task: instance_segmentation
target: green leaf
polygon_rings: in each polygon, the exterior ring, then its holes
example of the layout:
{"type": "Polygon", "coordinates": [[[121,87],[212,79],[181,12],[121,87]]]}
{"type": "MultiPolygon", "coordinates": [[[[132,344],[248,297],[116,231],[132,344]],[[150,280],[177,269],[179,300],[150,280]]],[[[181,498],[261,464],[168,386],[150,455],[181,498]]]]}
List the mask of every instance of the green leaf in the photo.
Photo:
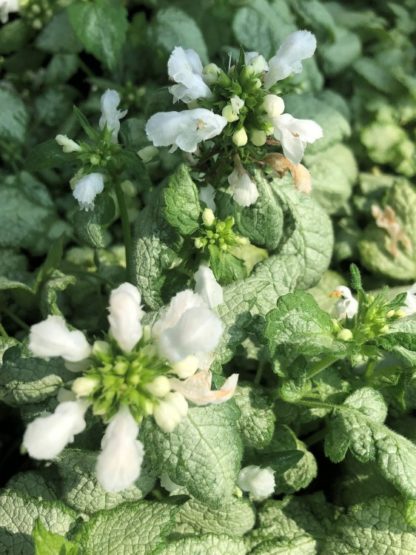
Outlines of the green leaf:
{"type": "Polygon", "coordinates": [[[0,120],[0,139],[22,143],[25,141],[29,117],[27,110],[24,104],[17,94],[4,89],[0,88],[0,104],[2,108],[2,116],[0,120]]]}
{"type": "Polygon", "coordinates": [[[47,501],[53,501],[58,500],[55,477],[57,478],[49,468],[47,471],[30,471],[17,473],[11,478],[7,484],[7,489],[12,490],[19,494],[30,497],[47,501]]]}
{"type": "Polygon", "coordinates": [[[151,465],[160,475],[165,471],[174,483],[186,487],[189,493],[200,501],[213,508],[219,507],[230,502],[234,491],[239,470],[242,453],[242,445],[237,426],[239,411],[231,400],[223,404],[204,407],[194,407],[190,409],[187,416],[171,434],[163,433],[151,419],[147,419],[142,427],[145,449],[151,465]]]}
{"type": "Polygon", "coordinates": [[[64,10],[57,13],[41,31],[36,39],[36,45],[39,49],[53,54],[62,53],[79,53],[82,49],[82,45],[76,37],[69,20],[67,11],[64,10]]]}
{"type": "Polygon", "coordinates": [[[33,147],[30,152],[26,161],[26,169],[30,171],[38,171],[44,169],[55,168],[59,168],[68,164],[71,160],[70,154],[64,152],[53,138],[33,147]]]}
{"type": "Polygon", "coordinates": [[[122,49],[125,42],[128,25],[126,8],[117,0],[94,0],[91,2],[86,2],[78,1],[73,3],[67,8],[70,22],[75,34],[86,50],[94,56],[110,69],[114,70],[117,64],[120,60],[122,49]]]}
{"type": "Polygon", "coordinates": [[[101,555],[105,553],[120,553],[120,548],[123,554],[146,555],[153,553],[156,548],[164,542],[164,538],[168,535],[173,525],[173,520],[176,507],[165,503],[141,501],[132,503],[125,503],[113,509],[98,512],[82,527],[77,537],[82,549],[89,555],[101,555]]]}
{"type": "Polygon", "coordinates": [[[37,520],[33,532],[33,538],[35,546],[35,551],[36,555],[77,555],[79,552],[76,544],[67,540],[61,535],[52,533],[44,527],[40,520],[37,520]]]}
{"type": "Polygon", "coordinates": [[[234,399],[241,413],[238,423],[243,442],[249,447],[260,449],[271,443],[275,427],[275,417],[273,409],[273,405],[266,393],[262,388],[247,384],[240,384],[235,393],[234,399]]]}
{"type": "Polygon", "coordinates": [[[201,210],[199,201],[198,190],[190,175],[188,167],[182,164],[169,179],[167,187],[164,191],[164,215],[169,224],[179,231],[183,235],[190,235],[198,229],[201,210]]]}
{"type": "Polygon", "coordinates": [[[73,379],[73,373],[66,370],[63,359],[54,359],[49,361],[38,358],[27,357],[22,351],[21,347],[14,347],[6,352],[3,358],[3,364],[0,371],[0,394],[3,401],[12,406],[18,406],[31,403],[38,403],[55,394],[68,380],[73,379]]]}
{"type": "Polygon", "coordinates": [[[396,487],[400,492],[409,497],[416,498],[416,446],[409,440],[393,431],[383,424],[387,413],[387,408],[381,394],[370,388],[366,387],[356,391],[345,400],[330,421],[329,433],[325,439],[325,452],[333,462],[340,462],[345,456],[348,449],[361,462],[375,461],[382,475],[396,487]]]}
{"type": "Polygon", "coordinates": [[[13,491],[3,490],[0,496],[0,550],[9,555],[34,555],[34,542],[31,535],[36,521],[40,522],[46,530],[56,534],[64,535],[69,531],[77,517],[76,513],[62,503],[53,501],[44,501],[31,498],[13,491]]]}
{"type": "Polygon", "coordinates": [[[95,248],[104,248],[108,242],[108,236],[106,233],[106,229],[114,219],[116,214],[116,209],[114,201],[111,195],[103,193],[97,196],[93,210],[88,211],[77,209],[74,215],[74,228],[81,241],[88,246],[95,248]]]}
{"type": "Polygon", "coordinates": [[[384,553],[390,555],[410,555],[416,552],[416,538],[415,529],[406,522],[405,515],[405,502],[399,498],[379,497],[368,502],[351,507],[346,514],[341,516],[335,523],[335,527],[328,536],[322,548],[321,555],[372,555],[384,553]]]}
{"type": "Polygon", "coordinates": [[[281,539],[283,540],[269,540],[261,543],[257,548],[250,552],[251,555],[317,555],[317,543],[314,538],[306,534],[302,534],[289,540],[281,539]]]}
{"type": "Polygon", "coordinates": [[[170,7],[158,11],[156,16],[152,35],[155,42],[158,46],[162,47],[169,53],[177,46],[195,50],[201,58],[204,64],[208,62],[208,57],[206,44],[200,29],[194,19],[181,10],[175,7],[170,7]]]}
{"type": "Polygon", "coordinates": [[[155,480],[149,473],[148,469],[143,468],[139,479],[133,486],[118,493],[107,493],[98,483],[95,474],[95,469],[97,456],[96,452],[77,449],[65,449],[55,462],[61,479],[60,488],[61,499],[73,509],[86,514],[91,514],[101,510],[108,510],[124,502],[142,499],[152,489],[155,480]]]}
{"type": "Polygon", "coordinates": [[[154,555],[201,555],[205,554],[216,555],[246,555],[247,551],[242,539],[233,538],[226,535],[219,535],[208,534],[200,536],[185,538],[170,542],[167,546],[162,546],[154,552],[154,555]]]}
{"type": "Polygon", "coordinates": [[[208,245],[209,259],[209,265],[213,272],[217,281],[224,285],[243,279],[248,276],[248,271],[244,262],[229,252],[221,250],[217,245],[208,245]]]}
{"type": "Polygon", "coordinates": [[[29,39],[31,34],[31,30],[24,20],[20,19],[17,19],[6,24],[3,24],[0,30],[0,54],[8,54],[23,48],[29,39]]]}
{"type": "Polygon", "coordinates": [[[218,509],[212,510],[204,504],[194,499],[189,500],[181,506],[176,514],[176,524],[174,532],[184,535],[199,534],[215,534],[219,535],[224,534],[234,537],[242,536],[252,529],[255,523],[255,513],[252,506],[248,500],[233,498],[229,504],[223,506],[218,509]]]}
{"type": "Polygon", "coordinates": [[[388,191],[384,199],[383,205],[391,207],[395,212],[402,231],[409,241],[409,245],[398,242],[396,257],[392,253],[392,241],[386,230],[377,227],[375,223],[371,223],[365,230],[359,245],[362,263],[373,272],[386,276],[394,280],[407,281],[416,280],[416,215],[412,207],[416,201],[416,190],[408,181],[399,181],[388,191]]]}

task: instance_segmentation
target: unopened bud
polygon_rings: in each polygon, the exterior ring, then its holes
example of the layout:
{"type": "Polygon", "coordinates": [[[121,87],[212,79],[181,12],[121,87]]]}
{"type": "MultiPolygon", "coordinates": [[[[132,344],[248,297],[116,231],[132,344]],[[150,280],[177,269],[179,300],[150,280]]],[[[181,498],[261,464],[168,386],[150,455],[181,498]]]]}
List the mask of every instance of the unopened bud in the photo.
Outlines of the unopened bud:
{"type": "Polygon", "coordinates": [[[180,379],[185,379],[195,374],[195,373],[198,368],[198,359],[193,355],[188,355],[186,358],[178,362],[173,365],[173,371],[180,379]]]}
{"type": "Polygon", "coordinates": [[[195,248],[199,249],[203,249],[206,245],[206,240],[200,237],[196,238],[195,237],[194,244],[195,248]]]}
{"type": "Polygon", "coordinates": [[[234,144],[238,147],[242,147],[246,145],[248,141],[248,138],[247,133],[244,127],[243,127],[234,133],[232,139],[234,144]]]}
{"type": "Polygon", "coordinates": [[[139,150],[137,153],[140,158],[144,163],[148,163],[155,158],[158,154],[158,150],[155,146],[149,145],[139,150]]]}
{"type": "Polygon", "coordinates": [[[183,395],[177,392],[169,393],[164,400],[159,403],[154,409],[153,415],[157,424],[163,431],[168,433],[173,431],[187,413],[188,409],[188,405],[186,400],[183,395]]]}
{"type": "Polygon", "coordinates": [[[395,311],[395,315],[399,318],[403,318],[403,317],[407,316],[407,315],[406,311],[402,309],[399,309],[395,311]]]}
{"type": "Polygon", "coordinates": [[[96,378],[88,377],[81,377],[74,380],[72,387],[72,391],[74,392],[77,397],[86,397],[92,393],[98,384],[98,380],[96,378]]]}
{"type": "Polygon", "coordinates": [[[203,211],[202,215],[202,219],[205,226],[210,227],[212,226],[215,220],[215,216],[213,211],[209,208],[205,208],[203,211]]]}
{"type": "Polygon", "coordinates": [[[271,94],[267,94],[263,102],[263,109],[267,112],[268,116],[272,118],[280,116],[283,112],[285,107],[284,102],[281,97],[271,94]]]}
{"type": "Polygon", "coordinates": [[[146,390],[152,394],[158,397],[165,397],[169,393],[170,389],[170,383],[168,378],[164,376],[158,376],[150,383],[146,385],[146,390]]]}
{"type": "Polygon", "coordinates": [[[204,67],[202,75],[205,82],[209,85],[211,85],[217,82],[218,78],[222,71],[217,65],[213,63],[210,63],[204,67]]]}
{"type": "Polygon", "coordinates": [[[338,333],[337,337],[339,340],[346,341],[350,341],[353,337],[351,330],[347,329],[343,329],[338,333]]]}
{"type": "Polygon", "coordinates": [[[256,130],[251,131],[250,136],[250,141],[251,141],[253,145],[260,147],[264,145],[266,143],[267,137],[266,133],[264,131],[255,129],[256,130]]]}
{"type": "Polygon", "coordinates": [[[69,153],[76,152],[81,150],[81,146],[77,143],[65,135],[61,134],[58,134],[55,138],[55,139],[59,146],[61,146],[64,153],[69,153]]]}
{"type": "Polygon", "coordinates": [[[388,333],[389,329],[389,327],[390,326],[386,325],[384,326],[380,329],[380,333],[388,333]]]}
{"type": "Polygon", "coordinates": [[[110,344],[105,341],[99,340],[98,340],[94,342],[92,349],[92,354],[96,356],[109,355],[111,354],[111,348],[110,344]]]}
{"type": "Polygon", "coordinates": [[[227,104],[223,109],[222,111],[222,115],[229,123],[237,121],[239,118],[239,114],[235,113],[231,105],[232,104],[227,104]]]}

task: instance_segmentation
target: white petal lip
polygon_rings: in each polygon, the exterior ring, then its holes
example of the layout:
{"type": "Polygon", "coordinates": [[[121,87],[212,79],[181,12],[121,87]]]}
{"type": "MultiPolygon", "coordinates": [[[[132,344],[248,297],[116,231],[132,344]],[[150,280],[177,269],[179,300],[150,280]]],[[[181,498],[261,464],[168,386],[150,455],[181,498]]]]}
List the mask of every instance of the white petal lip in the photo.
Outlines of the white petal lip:
{"type": "Polygon", "coordinates": [[[209,209],[210,209],[215,213],[216,208],[215,199],[216,191],[212,185],[206,185],[208,186],[200,187],[199,190],[199,197],[200,201],[204,202],[209,209]]]}
{"type": "Polygon", "coordinates": [[[185,312],[191,308],[203,307],[205,304],[201,296],[195,293],[191,290],[187,289],[175,295],[171,300],[167,308],[162,313],[158,321],[154,325],[152,331],[154,336],[157,338],[166,330],[175,326],[185,312]]]}
{"type": "Polygon", "coordinates": [[[309,58],[313,55],[316,49],[316,39],[313,34],[305,30],[301,30],[293,33],[288,36],[282,44],[276,54],[269,61],[269,70],[265,78],[265,87],[269,88],[278,81],[282,80],[294,73],[298,73],[302,71],[302,60],[309,58]]]}
{"type": "Polygon", "coordinates": [[[203,108],[192,109],[179,112],[160,112],[153,115],[148,121],[146,125],[146,133],[149,140],[156,146],[171,146],[182,150],[189,153],[194,153],[197,149],[199,143],[219,135],[227,124],[227,120],[223,117],[203,108]]]}
{"type": "Polygon", "coordinates": [[[200,59],[197,53],[191,49],[186,50],[181,47],[175,47],[170,56],[168,63],[168,73],[170,78],[177,83],[168,89],[174,97],[174,101],[182,100],[183,102],[188,103],[199,98],[206,98],[211,96],[211,91],[204,81],[202,75],[203,67],[200,59]]]}
{"type": "Polygon", "coordinates": [[[81,208],[87,211],[93,209],[95,197],[104,190],[104,176],[99,173],[92,173],[82,177],[82,178],[78,180],[74,188],[73,193],[74,198],[79,202],[81,208]]]}
{"type": "Polygon", "coordinates": [[[323,130],[317,123],[312,120],[304,119],[297,119],[287,113],[272,119],[273,124],[275,128],[274,133],[275,137],[281,142],[285,157],[292,161],[295,164],[300,163],[307,143],[312,143],[323,137],[323,130]]]}
{"type": "Polygon", "coordinates": [[[141,306],[141,295],[137,288],[128,282],[122,284],[111,292],[110,296],[108,320],[110,325],[110,332],[124,352],[130,352],[142,337],[143,330],[142,329],[141,320],[143,313],[141,306]]]}
{"type": "Polygon", "coordinates": [[[102,442],[102,450],[97,460],[96,472],[98,481],[105,491],[112,492],[116,492],[121,491],[133,485],[140,475],[144,454],[144,449],[142,443],[136,439],[140,429],[127,408],[124,407],[113,417],[105,432],[102,442]]]}
{"type": "Polygon", "coordinates": [[[66,445],[74,440],[74,436],[84,430],[86,425],[84,418],[84,414],[88,404],[81,401],[67,401],[59,404],[53,414],[39,417],[29,424],[23,438],[23,444],[32,458],[39,460],[47,460],[52,459],[59,455],[66,445]]]}
{"type": "Polygon", "coordinates": [[[204,265],[200,265],[200,266],[194,277],[196,283],[195,288],[195,292],[200,295],[209,308],[214,308],[223,303],[223,290],[221,286],[217,281],[211,269],[204,265]]]}
{"type": "Polygon", "coordinates": [[[352,318],[356,315],[358,311],[359,305],[358,301],[354,298],[351,291],[348,287],[344,286],[338,286],[334,291],[335,295],[332,295],[340,297],[335,306],[334,307],[334,316],[338,319],[352,318]]]}
{"type": "Polygon", "coordinates": [[[228,401],[234,394],[239,378],[239,374],[233,374],[227,379],[219,390],[211,390],[212,376],[211,371],[201,370],[189,378],[183,381],[173,378],[170,380],[172,389],[181,393],[188,400],[197,405],[201,406],[209,404],[219,404],[228,401]]]}
{"type": "Polygon", "coordinates": [[[241,206],[246,207],[250,206],[257,201],[259,194],[256,184],[251,179],[247,172],[243,169],[235,168],[228,178],[231,193],[235,202],[241,206]]]}
{"type": "Polygon", "coordinates": [[[107,89],[101,97],[101,110],[102,114],[100,118],[99,125],[100,129],[106,127],[111,130],[113,142],[117,142],[117,139],[120,128],[120,120],[127,114],[127,110],[121,111],[117,109],[120,103],[120,95],[116,90],[107,89]]]}
{"type": "Polygon", "coordinates": [[[78,362],[88,358],[91,352],[91,348],[86,339],[83,333],[77,330],[69,330],[65,321],[61,316],[48,316],[46,320],[32,326],[30,330],[29,339],[29,348],[34,355],[42,358],[57,357],[61,357],[70,362],[78,362]]]}
{"type": "Polygon", "coordinates": [[[402,309],[406,314],[408,316],[413,314],[416,313],[416,284],[413,284],[411,288],[407,291],[405,302],[405,304],[402,308],[402,309]]]}

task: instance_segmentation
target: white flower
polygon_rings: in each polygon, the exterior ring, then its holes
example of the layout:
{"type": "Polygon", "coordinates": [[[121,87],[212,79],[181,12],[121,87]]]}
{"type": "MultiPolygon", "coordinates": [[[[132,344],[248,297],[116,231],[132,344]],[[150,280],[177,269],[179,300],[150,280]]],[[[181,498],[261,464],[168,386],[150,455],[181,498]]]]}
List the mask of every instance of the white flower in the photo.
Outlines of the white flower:
{"type": "Polygon", "coordinates": [[[329,295],[339,299],[335,305],[333,311],[335,318],[340,319],[353,318],[357,314],[358,310],[358,302],[353,296],[351,291],[348,287],[344,286],[339,286],[329,295]]]}
{"type": "Polygon", "coordinates": [[[205,203],[208,208],[215,212],[216,208],[215,199],[216,192],[215,188],[211,185],[208,185],[204,187],[200,187],[199,192],[199,197],[200,201],[205,203]]]}
{"type": "Polygon", "coordinates": [[[67,401],[59,404],[53,414],[39,417],[29,424],[24,435],[23,444],[32,458],[39,460],[52,459],[59,455],[66,445],[74,440],[74,436],[84,430],[86,425],[84,415],[87,407],[86,403],[79,401],[67,401]]]}
{"type": "Polygon", "coordinates": [[[111,292],[110,296],[108,320],[110,324],[110,332],[124,352],[130,352],[141,338],[143,332],[141,322],[143,314],[141,306],[141,296],[137,288],[129,283],[124,283],[111,292]]]}
{"type": "Polygon", "coordinates": [[[93,209],[95,197],[103,191],[104,187],[104,176],[99,173],[92,173],[84,176],[76,182],[73,192],[73,195],[80,205],[81,209],[88,211],[93,209]]]}
{"type": "Polygon", "coordinates": [[[284,111],[285,106],[284,102],[282,98],[273,94],[269,94],[265,96],[263,103],[263,107],[267,113],[270,118],[275,118],[281,115],[284,111]]]}
{"type": "Polygon", "coordinates": [[[250,465],[241,470],[238,477],[238,486],[244,491],[249,492],[254,501],[262,501],[273,494],[275,486],[274,471],[271,467],[262,468],[258,466],[250,465]]]}
{"type": "Polygon", "coordinates": [[[265,87],[269,88],[278,81],[282,80],[294,73],[298,73],[302,71],[302,60],[309,58],[314,54],[316,47],[316,39],[314,35],[308,31],[303,30],[294,32],[287,37],[275,55],[269,61],[269,70],[265,78],[265,87]]]}
{"type": "Polygon", "coordinates": [[[204,265],[200,265],[200,266],[194,277],[196,283],[195,288],[195,292],[200,295],[209,308],[214,308],[223,303],[223,291],[221,285],[217,282],[211,269],[204,265]]]}
{"type": "Polygon", "coordinates": [[[281,142],[285,157],[292,161],[295,165],[301,161],[307,143],[313,143],[318,139],[322,138],[323,134],[322,128],[315,121],[304,119],[297,119],[286,113],[272,119],[273,124],[275,128],[274,133],[275,137],[281,142]]]}
{"type": "Polygon", "coordinates": [[[158,426],[166,433],[172,432],[180,422],[187,414],[188,410],[188,405],[184,396],[180,393],[176,392],[171,392],[155,407],[153,414],[155,420],[158,426]]]}
{"type": "Polygon", "coordinates": [[[259,194],[256,184],[251,180],[249,174],[244,169],[241,163],[236,163],[233,172],[228,177],[231,193],[235,202],[241,206],[246,207],[250,206],[257,201],[259,194]]]}
{"type": "Polygon", "coordinates": [[[269,66],[264,57],[257,52],[252,51],[250,52],[246,52],[244,56],[245,58],[245,65],[251,67],[256,74],[260,74],[269,71],[269,66]]]}
{"type": "Polygon", "coordinates": [[[19,8],[20,0],[0,0],[0,20],[2,24],[7,23],[9,15],[9,13],[18,12],[19,8]]]}
{"type": "Polygon", "coordinates": [[[55,137],[55,141],[59,144],[57,145],[61,146],[64,153],[70,153],[80,151],[81,149],[80,145],[65,135],[61,134],[59,134],[55,137]]]}
{"type": "Polygon", "coordinates": [[[64,319],[60,316],[48,316],[46,320],[32,326],[30,330],[29,339],[29,348],[34,355],[42,358],[57,357],[61,357],[70,362],[77,362],[86,359],[90,354],[91,348],[82,332],[75,330],[69,330],[64,319]]]}
{"type": "Polygon", "coordinates": [[[112,140],[115,144],[117,141],[118,135],[120,128],[120,121],[127,114],[127,110],[121,111],[117,109],[120,103],[120,97],[118,91],[107,89],[101,97],[101,116],[99,122],[100,129],[104,129],[106,126],[112,133],[112,140]]]}
{"type": "Polygon", "coordinates": [[[202,78],[203,68],[199,55],[194,50],[190,49],[185,50],[181,47],[175,47],[170,56],[168,63],[168,73],[170,78],[177,83],[169,88],[170,93],[174,96],[174,102],[181,100],[186,103],[188,103],[199,98],[206,98],[211,96],[211,91],[202,78]]]}
{"type": "Polygon", "coordinates": [[[407,291],[406,295],[405,304],[402,308],[406,315],[408,316],[413,314],[416,313],[416,283],[411,286],[411,288],[407,291]]]}
{"type": "Polygon", "coordinates": [[[227,120],[223,117],[203,108],[192,109],[179,112],[160,112],[153,115],[148,121],[146,125],[146,132],[149,139],[156,146],[172,146],[172,152],[178,148],[186,152],[192,153],[196,151],[199,143],[219,135],[227,124],[227,120]]]}
{"type": "Polygon", "coordinates": [[[123,407],[119,411],[111,420],[102,439],[102,450],[97,460],[96,471],[98,481],[105,491],[112,492],[117,492],[132,486],[139,477],[144,455],[144,449],[142,443],[137,438],[139,428],[127,407],[123,407]]]}
{"type": "Polygon", "coordinates": [[[202,370],[183,381],[173,378],[170,381],[172,389],[182,394],[187,399],[196,405],[219,404],[228,401],[234,394],[237,385],[239,374],[233,374],[227,379],[219,390],[211,390],[212,380],[212,373],[207,370],[202,370]]]}
{"type": "Polygon", "coordinates": [[[184,379],[188,378],[193,375],[197,372],[199,366],[199,362],[198,358],[194,355],[188,355],[187,357],[172,365],[172,370],[179,378],[184,379]]]}

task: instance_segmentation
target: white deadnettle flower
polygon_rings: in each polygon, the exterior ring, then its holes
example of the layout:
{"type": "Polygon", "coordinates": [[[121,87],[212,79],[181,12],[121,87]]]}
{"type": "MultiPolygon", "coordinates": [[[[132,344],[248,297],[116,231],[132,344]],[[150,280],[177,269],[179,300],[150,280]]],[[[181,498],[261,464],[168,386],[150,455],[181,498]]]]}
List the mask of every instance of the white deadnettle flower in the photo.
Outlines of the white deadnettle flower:
{"type": "Polygon", "coordinates": [[[69,153],[76,152],[81,150],[81,146],[73,140],[62,134],[58,134],[55,138],[55,141],[59,144],[57,145],[61,146],[64,153],[69,153]]]}
{"type": "Polygon", "coordinates": [[[351,291],[348,287],[344,286],[339,286],[329,295],[339,299],[335,305],[333,311],[335,318],[342,320],[347,318],[352,319],[358,312],[359,303],[353,296],[351,291]]]}
{"type": "Polygon", "coordinates": [[[276,54],[269,61],[269,70],[265,77],[265,87],[269,88],[277,82],[284,79],[294,73],[300,73],[302,70],[302,60],[312,57],[316,48],[316,38],[311,32],[304,30],[294,32],[287,37],[280,47],[276,54]]]}
{"type": "Polygon", "coordinates": [[[257,52],[252,51],[250,52],[246,52],[244,56],[245,60],[245,65],[251,67],[256,74],[260,74],[269,71],[269,66],[267,62],[264,57],[257,52]]]}
{"type": "Polygon", "coordinates": [[[221,285],[217,282],[211,269],[204,265],[200,265],[200,266],[194,277],[196,283],[195,288],[195,292],[200,295],[209,308],[214,308],[223,303],[223,291],[221,285]]]}
{"type": "Polygon", "coordinates": [[[406,295],[405,304],[402,308],[406,315],[408,316],[413,314],[416,313],[416,283],[411,286],[411,288],[407,291],[406,295]]]}
{"type": "Polygon", "coordinates": [[[73,190],[73,195],[83,210],[88,211],[93,209],[95,197],[103,191],[104,187],[104,176],[99,173],[92,173],[82,177],[82,178],[77,181],[73,190]]]}
{"type": "Polygon", "coordinates": [[[149,140],[153,142],[154,146],[171,146],[171,152],[179,148],[186,152],[192,153],[196,151],[199,143],[219,135],[227,124],[227,120],[223,117],[203,108],[192,109],[179,112],[160,112],[153,115],[148,121],[146,125],[146,133],[149,140]]]}
{"type": "Polygon", "coordinates": [[[216,208],[215,199],[216,192],[215,188],[211,185],[206,185],[208,186],[200,187],[199,190],[199,197],[200,201],[204,202],[208,208],[215,212],[216,208]]]}
{"type": "Polygon", "coordinates": [[[255,501],[261,501],[272,495],[274,491],[275,485],[274,473],[273,469],[269,467],[263,468],[254,465],[250,465],[242,469],[239,474],[237,483],[242,490],[248,492],[255,501]]]}
{"type": "Polygon", "coordinates": [[[155,420],[158,425],[164,432],[169,433],[173,431],[184,417],[187,415],[188,409],[188,404],[184,396],[178,392],[172,392],[167,394],[155,408],[153,414],[155,420]]]}
{"type": "Polygon", "coordinates": [[[82,401],[69,401],[58,404],[53,414],[39,417],[29,424],[24,435],[23,444],[32,458],[39,460],[52,459],[59,455],[66,446],[74,440],[74,436],[84,430],[86,425],[84,415],[88,405],[82,401]]]}
{"type": "Polygon", "coordinates": [[[270,118],[275,118],[283,114],[285,106],[284,102],[282,98],[273,94],[269,94],[265,96],[263,103],[263,107],[267,113],[270,118]]]}
{"type": "Polygon", "coordinates": [[[107,428],[102,441],[102,450],[97,460],[96,471],[98,481],[105,491],[112,492],[117,492],[132,486],[139,477],[144,456],[144,449],[142,443],[137,438],[139,427],[128,409],[124,407],[112,418],[107,428]]]}
{"type": "Polygon", "coordinates": [[[200,370],[192,376],[183,381],[173,378],[170,380],[171,388],[180,393],[187,399],[193,403],[201,406],[209,404],[219,404],[228,401],[234,395],[239,376],[238,374],[233,374],[227,379],[219,390],[211,390],[212,380],[212,373],[207,370],[200,370]]]}
{"type": "Polygon", "coordinates": [[[7,23],[9,16],[10,13],[18,12],[20,7],[20,0],[0,0],[0,20],[2,24],[7,23]]]}
{"type": "Polygon", "coordinates": [[[141,319],[144,314],[141,307],[141,296],[137,288],[129,283],[124,283],[110,293],[109,313],[108,320],[110,324],[110,332],[124,352],[130,352],[141,338],[143,333],[141,319]]]}
{"type": "Polygon", "coordinates": [[[175,103],[179,100],[188,103],[199,98],[207,98],[212,94],[209,88],[204,81],[202,76],[203,72],[203,67],[199,56],[194,50],[190,49],[185,50],[181,47],[175,47],[170,56],[168,63],[168,73],[170,78],[177,83],[169,88],[170,93],[173,95],[175,103]]]}
{"type": "Polygon", "coordinates": [[[231,193],[235,202],[241,206],[246,207],[250,206],[257,201],[259,194],[256,184],[251,179],[249,175],[245,170],[241,163],[236,163],[233,172],[228,177],[231,193]]]}
{"type": "Polygon", "coordinates": [[[303,119],[297,119],[287,113],[271,119],[274,126],[274,135],[281,143],[285,157],[292,161],[294,164],[298,164],[301,160],[303,156],[305,148],[308,143],[312,143],[323,137],[323,130],[317,123],[311,120],[303,119]]]}
{"type": "Polygon", "coordinates": [[[61,357],[65,360],[71,362],[77,362],[88,358],[91,352],[91,348],[82,332],[77,330],[69,330],[64,319],[60,316],[48,316],[46,320],[32,326],[30,330],[29,339],[29,348],[34,355],[42,358],[57,357],[61,357]]]}
{"type": "Polygon", "coordinates": [[[114,90],[108,89],[101,97],[101,116],[99,122],[100,129],[104,129],[106,126],[112,133],[112,142],[117,143],[118,135],[120,128],[120,121],[127,114],[127,110],[121,111],[117,109],[120,103],[120,96],[118,92],[114,90]]]}

